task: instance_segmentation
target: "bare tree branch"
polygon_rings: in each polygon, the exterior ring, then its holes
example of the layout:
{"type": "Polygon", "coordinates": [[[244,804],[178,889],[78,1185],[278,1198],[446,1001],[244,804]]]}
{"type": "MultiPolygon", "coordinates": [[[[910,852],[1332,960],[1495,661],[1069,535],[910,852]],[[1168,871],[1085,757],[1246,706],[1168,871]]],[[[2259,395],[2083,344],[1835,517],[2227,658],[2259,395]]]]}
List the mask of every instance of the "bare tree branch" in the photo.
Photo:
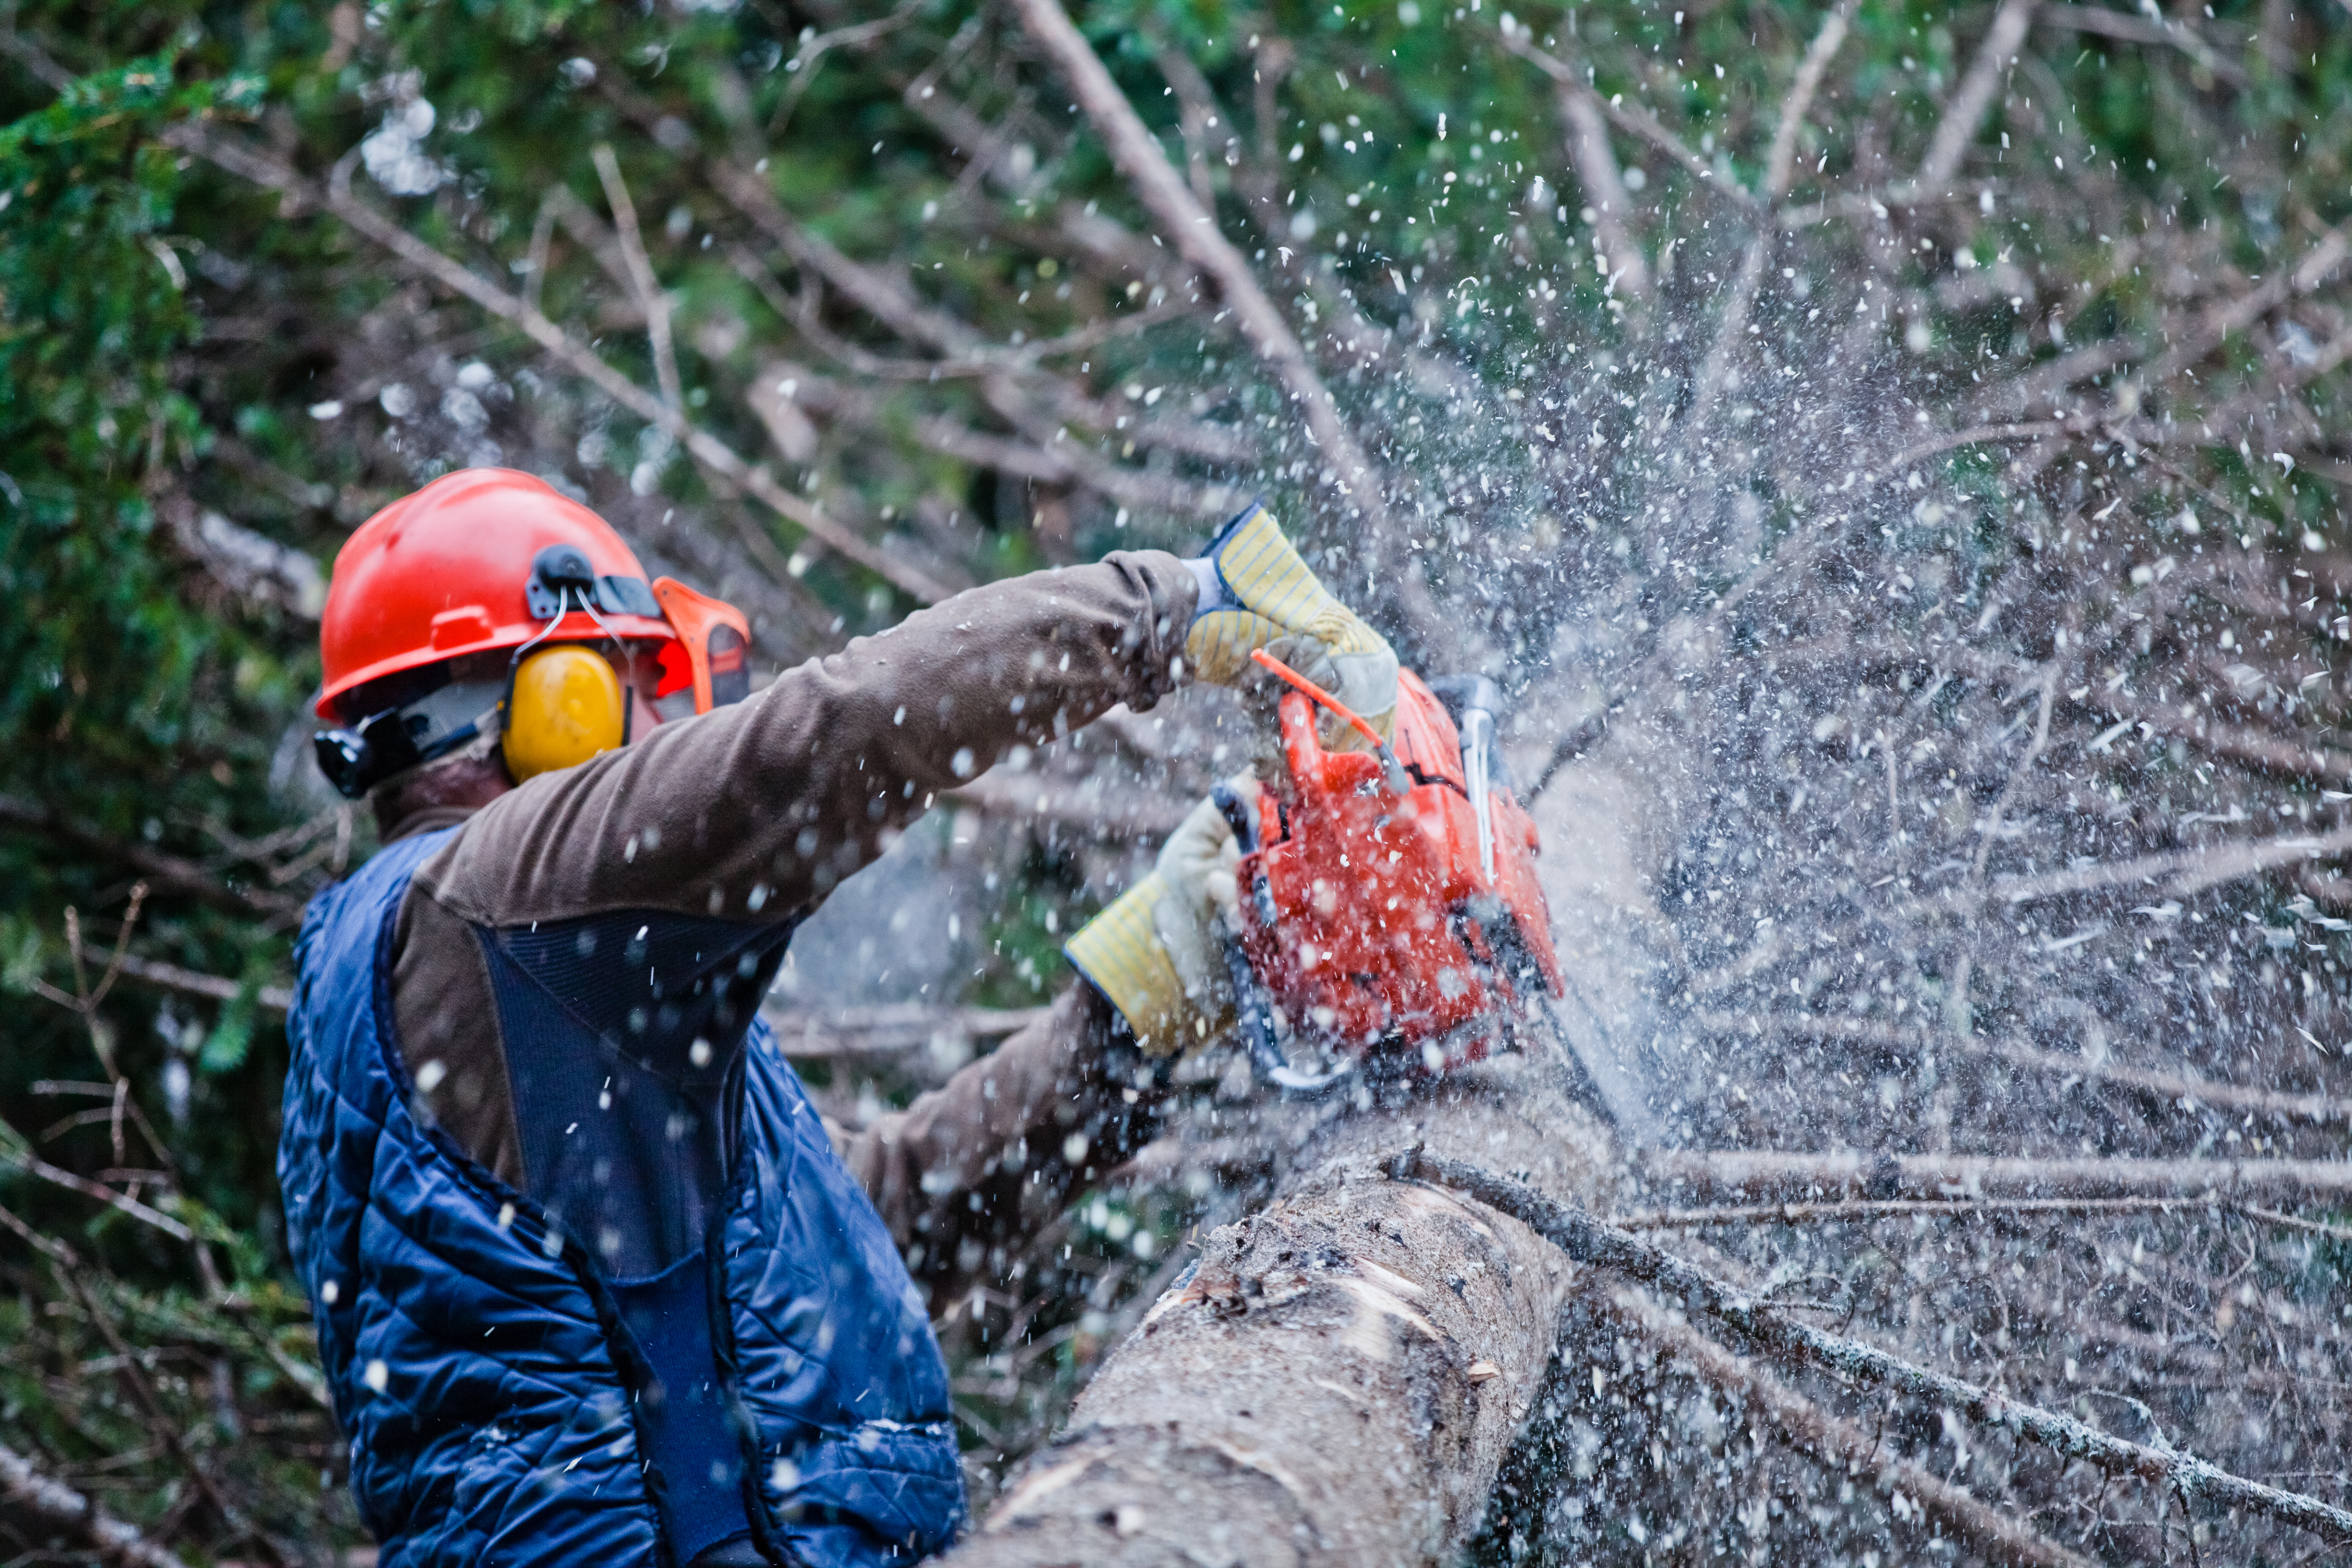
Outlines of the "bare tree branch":
{"type": "Polygon", "coordinates": [[[1867,1223],[1887,1218],[1958,1218],[2032,1215],[2075,1217],[2138,1214],[2168,1215],[2188,1208],[2219,1207],[2268,1223],[2341,1240],[2352,1240],[2352,1228],[2335,1226],[2243,1204],[2213,1204],[2163,1196],[2159,1198],[1861,1199],[1662,1210],[1612,1217],[1610,1223],[1630,1231],[1668,1229],[1685,1230],[1733,1226],[1867,1223]]]}
{"type": "Polygon", "coordinates": [[[1706,188],[1752,211],[1759,208],[1757,199],[1736,182],[1718,179],[1714,165],[1679,139],[1645,110],[1627,107],[1614,100],[1602,100],[1569,63],[1534,46],[1531,30],[1524,26],[1500,33],[1506,48],[1534,65],[1562,89],[1587,90],[1595,108],[1623,131],[1664,153],[1706,188]]]}
{"type": "Polygon", "coordinates": [[[286,894],[233,886],[197,863],[143,845],[118,840],[53,808],[0,794],[0,825],[53,834],[141,873],[153,891],[179,894],[245,916],[269,919],[289,918],[300,911],[301,900],[286,894]]]}
{"type": "Polygon", "coordinates": [[[1912,1050],[1938,1047],[1957,1056],[2005,1062],[2039,1072],[2117,1085],[2176,1103],[2182,1101],[2250,1112],[2284,1122],[2324,1125],[2352,1121],[2352,1103],[2323,1093],[2294,1094],[2196,1076],[2128,1066],[2103,1057],[2043,1051],[2020,1042],[1969,1038],[1939,1040],[1926,1023],[1915,1027],[1844,1015],[1772,1011],[1748,1014],[1712,1011],[1695,1013],[1686,1020],[1696,1029],[1729,1036],[1769,1034],[1793,1038],[1833,1039],[1912,1050]]]}
{"type": "Polygon", "coordinates": [[[905,26],[919,10],[919,0],[909,0],[886,17],[840,26],[803,40],[785,67],[793,77],[769,121],[766,132],[771,140],[781,134],[813,82],[824,55],[835,49],[863,47],[905,26]]]}
{"type": "Polygon", "coordinates": [[[2087,1561],[1913,1461],[1891,1457],[1879,1440],[1855,1425],[1833,1415],[1787,1385],[1756,1360],[1739,1356],[1708,1340],[1635,1291],[1619,1289],[1606,1297],[1608,1314],[1631,1331],[1652,1342],[1702,1381],[1759,1408],[1783,1441],[1845,1475],[1874,1475],[1881,1491],[1903,1490],[1939,1529],[1939,1534],[1966,1544],[1991,1560],[2035,1568],[2090,1568],[2087,1561]]]}
{"type": "Polygon", "coordinates": [[[110,1187],[55,1165],[31,1152],[29,1146],[15,1129],[0,1121],[0,1168],[13,1166],[37,1178],[104,1204],[181,1242],[195,1241],[194,1230],[183,1222],[110,1187]]]}
{"type": "Polygon", "coordinates": [[[644,244],[635,209],[611,145],[599,142],[591,153],[614,217],[620,251],[627,268],[634,291],[646,315],[649,342],[661,397],[673,410],[684,410],[684,396],[672,334],[671,319],[667,300],[656,276],[644,244]]]}
{"type": "Polygon", "coordinates": [[[55,1527],[73,1531],[94,1547],[104,1560],[131,1568],[188,1568],[180,1557],[147,1538],[134,1527],[110,1515],[88,1497],[43,1474],[13,1449],[0,1444],[0,1500],[55,1527]]]}
{"type": "MultiPolygon", "coordinates": [[[[243,994],[244,987],[236,981],[170,963],[126,954],[120,963],[121,977],[184,994],[227,1003],[243,994]]],[[[289,987],[266,984],[256,989],[254,995],[257,1005],[268,1011],[282,1014],[290,1007],[292,994],[289,987]]]]}
{"type": "Polygon", "coordinates": [[[1801,65],[1783,106],[1766,162],[1765,175],[1759,195],[1766,204],[1776,206],[1787,192],[1794,173],[1794,154],[1798,137],[1829,65],[1846,37],[1853,7],[1851,0],[1832,10],[1823,22],[1801,65]]]}
{"type": "Polygon", "coordinates": [[[822,1011],[784,1009],[772,1005],[762,1009],[785,1056],[795,1060],[848,1060],[894,1057],[924,1048],[941,1035],[964,1041],[1002,1037],[1013,1034],[1047,1016],[1050,1007],[1010,1009],[933,1006],[918,1003],[822,1011]]]}
{"type": "Polygon", "coordinates": [[[2352,1194],[2352,1162],[2315,1160],[2042,1159],[1969,1155],[1891,1155],[1715,1150],[1703,1152],[1654,1151],[1644,1156],[1644,1173],[1652,1183],[1678,1184],[1708,1197],[1751,1197],[1783,1192],[1807,1196],[1844,1192],[1882,1198],[1907,1194],[1921,1196],[2168,1197],[2179,1202],[2273,1201],[2340,1204],[2352,1194]]]}
{"type": "Polygon", "coordinates": [[[2040,0],[2003,0],[1968,71],[1946,108],[1913,182],[1918,188],[1944,186],[1956,173],[2021,45],[2024,42],[2040,0]]]}
{"type": "MultiPolygon", "coordinates": [[[[1718,1320],[1767,1350],[1864,1384],[1882,1386],[1941,1405],[1981,1423],[2002,1427],[2115,1476],[2135,1477],[2277,1519],[2336,1543],[2352,1543],[2352,1513],[2316,1499],[2246,1479],[2177,1449],[2151,1447],[2113,1436],[2079,1421],[1913,1363],[1877,1348],[1799,1322],[1758,1302],[1753,1292],[1730,1284],[1528,1187],[1463,1162],[1430,1154],[1416,1146],[1397,1155],[1390,1169],[1396,1180],[1423,1180],[1463,1192],[1494,1210],[1523,1222],[1578,1262],[1611,1270],[1679,1296],[1688,1310],[1718,1320]]],[[[2343,1191],[2352,1191],[2352,1165],[2340,1165],[2343,1191]]]]}
{"type": "MultiPolygon", "coordinates": [[[[1180,254],[1213,281],[1248,341],[1299,405],[1341,496],[1360,513],[1371,547],[1385,558],[1395,529],[1383,491],[1383,479],[1363,450],[1286,321],[1260,287],[1244,257],[1227,242],[1056,0],[1014,0],[1026,29],[1060,68],[1080,107],[1103,135],[1115,163],[1180,254]]],[[[1449,646],[1457,638],[1437,614],[1417,573],[1408,567],[1393,574],[1391,585],[1418,636],[1438,647],[1449,646]]]]}
{"type": "Polygon", "coordinates": [[[2186,24],[2168,19],[2150,20],[2089,3],[2052,4],[2041,9],[2037,19],[2042,25],[2105,37],[2126,42],[2172,47],[2189,55],[2195,64],[2233,87],[2244,88],[2249,80],[2242,68],[2220,55],[2205,39],[2186,24]]]}

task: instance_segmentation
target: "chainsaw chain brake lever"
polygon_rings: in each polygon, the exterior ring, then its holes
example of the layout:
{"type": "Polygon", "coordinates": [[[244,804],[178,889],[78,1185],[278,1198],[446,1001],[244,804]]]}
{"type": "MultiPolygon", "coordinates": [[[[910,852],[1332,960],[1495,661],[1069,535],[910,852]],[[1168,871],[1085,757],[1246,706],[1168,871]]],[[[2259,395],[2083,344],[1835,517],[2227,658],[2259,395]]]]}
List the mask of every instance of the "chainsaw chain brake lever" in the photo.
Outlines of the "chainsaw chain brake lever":
{"type": "Polygon", "coordinates": [[[1391,793],[1402,797],[1410,793],[1413,784],[1390,743],[1368,722],[1332,695],[1261,647],[1250,655],[1255,662],[1360,733],[1381,763],[1383,780],[1391,793]]]}

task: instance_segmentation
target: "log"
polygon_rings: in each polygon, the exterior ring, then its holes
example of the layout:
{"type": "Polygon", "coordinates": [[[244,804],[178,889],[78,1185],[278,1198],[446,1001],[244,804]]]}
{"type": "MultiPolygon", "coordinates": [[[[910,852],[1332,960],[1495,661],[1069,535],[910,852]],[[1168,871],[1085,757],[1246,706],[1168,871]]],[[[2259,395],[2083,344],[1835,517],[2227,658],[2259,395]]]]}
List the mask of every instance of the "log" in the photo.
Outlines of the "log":
{"type": "Polygon", "coordinates": [[[1055,1563],[1412,1564],[1447,1559],[1475,1534],[1499,1466],[1544,1380],[1559,1310],[1580,1271],[1526,1226],[1426,1186],[1384,1179],[1373,1158],[1403,1134],[1518,1172],[1541,1190],[1565,1195],[1613,1190],[1612,1141],[1604,1127],[1563,1095],[1556,1063],[1513,1056],[1385,1100],[1300,1115],[1293,1158],[1265,1210],[1204,1237],[1200,1255],[1109,1356],[1074,1409],[1066,1432],[1011,1479],[993,1510],[949,1561],[971,1568],[1055,1563]]]}
{"type": "MultiPolygon", "coordinates": [[[[1052,1564],[1419,1564],[1454,1560],[1477,1532],[1500,1468],[1543,1384],[1562,1304],[1581,1271],[1523,1226],[1423,1185],[1382,1179],[1373,1156],[1414,1141],[1517,1175],[1555,1198],[1607,1210],[1626,1185],[1623,1142],[1648,1143],[1660,1130],[1652,1110],[1660,915],[1648,891],[1667,839],[1638,826],[1659,819],[1659,775],[1622,755],[1564,763],[1533,809],[1546,847],[1538,864],[1563,968],[1575,977],[1556,1052],[1504,1058],[1418,1088],[1325,1107],[1266,1105],[1247,1142],[1275,1152],[1266,1207],[1202,1238],[1200,1255],[1106,1358],[1058,1438],[1010,1475],[992,1510],[948,1561],[974,1568],[1052,1564]]],[[[1533,778],[1549,752],[1546,735],[1512,761],[1533,778]]]]}

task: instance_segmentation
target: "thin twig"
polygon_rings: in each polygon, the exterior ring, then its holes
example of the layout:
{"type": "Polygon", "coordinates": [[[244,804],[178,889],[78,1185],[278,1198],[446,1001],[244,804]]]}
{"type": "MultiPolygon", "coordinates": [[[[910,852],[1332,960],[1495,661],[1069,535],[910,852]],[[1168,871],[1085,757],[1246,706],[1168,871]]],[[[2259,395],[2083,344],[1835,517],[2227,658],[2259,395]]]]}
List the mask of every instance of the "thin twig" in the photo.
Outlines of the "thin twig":
{"type": "Polygon", "coordinates": [[[835,27],[803,41],[785,66],[792,78],[768,123],[767,133],[772,140],[782,132],[800,101],[811,87],[824,55],[837,48],[858,47],[876,40],[904,26],[917,13],[921,0],[908,0],[888,16],[835,27]]]}
{"type": "Polygon", "coordinates": [[[189,1226],[139,1201],[77,1173],[54,1165],[30,1152],[15,1129],[0,1122],[0,1167],[14,1166],[28,1174],[102,1203],[184,1243],[196,1240],[189,1226]]]}
{"type": "Polygon", "coordinates": [[[684,395],[675,349],[669,308],[645,247],[636,212],[611,144],[599,142],[591,153],[614,216],[620,250],[647,323],[647,333],[658,386],[665,403],[673,410],[683,410],[684,395]]]}
{"type": "MultiPolygon", "coordinates": [[[[245,994],[245,987],[238,981],[127,954],[120,964],[121,978],[223,1002],[233,1001],[245,994]]],[[[282,1014],[289,1009],[292,998],[291,987],[281,985],[262,985],[253,990],[254,1002],[267,1011],[282,1014]]]]}

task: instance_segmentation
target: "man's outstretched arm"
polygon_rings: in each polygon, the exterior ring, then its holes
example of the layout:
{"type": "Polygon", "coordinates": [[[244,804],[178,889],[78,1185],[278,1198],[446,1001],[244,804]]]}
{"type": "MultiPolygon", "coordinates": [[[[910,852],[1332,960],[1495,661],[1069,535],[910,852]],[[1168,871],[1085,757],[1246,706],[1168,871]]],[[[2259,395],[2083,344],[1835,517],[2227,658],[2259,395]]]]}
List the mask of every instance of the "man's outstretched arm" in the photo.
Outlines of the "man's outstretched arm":
{"type": "Polygon", "coordinates": [[[924,811],[935,793],[972,778],[1017,743],[1041,744],[1122,703],[1146,709],[1182,680],[1181,655],[1197,601],[1197,579],[1176,556],[1143,551],[973,589],[829,657],[797,667],[741,704],[662,727],[624,749],[533,781],[488,805],[418,872],[417,888],[451,914],[478,926],[502,927],[626,909],[771,923],[803,915],[834,886],[878,854],[887,836],[924,811]]]}

